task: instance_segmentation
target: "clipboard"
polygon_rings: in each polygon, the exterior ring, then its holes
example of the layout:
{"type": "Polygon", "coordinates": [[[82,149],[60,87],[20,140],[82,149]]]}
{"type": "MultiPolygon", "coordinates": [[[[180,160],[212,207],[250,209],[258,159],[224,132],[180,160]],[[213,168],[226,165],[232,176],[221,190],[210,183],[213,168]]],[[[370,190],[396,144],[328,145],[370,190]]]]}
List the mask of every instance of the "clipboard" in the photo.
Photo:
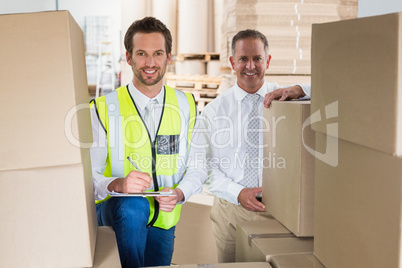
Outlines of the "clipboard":
{"type": "Polygon", "coordinates": [[[158,191],[156,192],[150,192],[132,193],[121,193],[113,192],[109,195],[112,197],[139,197],[158,196],[176,196],[176,194],[173,194],[173,192],[171,190],[167,192],[158,191]]]}

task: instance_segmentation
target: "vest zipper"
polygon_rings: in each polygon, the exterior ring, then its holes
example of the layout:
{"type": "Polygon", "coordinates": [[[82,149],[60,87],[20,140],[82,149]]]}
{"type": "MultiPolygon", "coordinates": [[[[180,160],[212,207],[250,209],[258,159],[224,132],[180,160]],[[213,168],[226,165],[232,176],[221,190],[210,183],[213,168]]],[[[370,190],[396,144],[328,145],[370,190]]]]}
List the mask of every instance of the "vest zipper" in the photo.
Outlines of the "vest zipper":
{"type": "MultiPolygon", "coordinates": [[[[156,170],[156,151],[155,144],[157,140],[157,134],[159,130],[162,120],[164,114],[164,110],[166,97],[166,90],[164,86],[163,91],[164,89],[164,96],[163,105],[159,122],[158,126],[155,132],[155,138],[153,142],[151,138],[148,130],[148,135],[151,143],[152,159],[152,176],[154,184],[154,189],[155,191],[159,191],[159,187],[157,179],[156,170]]],[[[148,227],[152,227],[153,225],[156,221],[158,217],[159,213],[159,205],[158,201],[154,199],[154,215],[152,219],[147,226],[148,227]]]]}
{"type": "MultiPolygon", "coordinates": [[[[159,187],[156,174],[156,153],[155,144],[156,138],[155,136],[155,141],[151,141],[152,159],[152,176],[154,184],[154,189],[155,191],[159,191],[159,187]]],[[[159,204],[157,200],[155,198],[154,201],[154,214],[152,220],[148,223],[147,227],[152,227],[153,225],[156,221],[158,217],[159,213],[159,204]]]]}
{"type": "MultiPolygon", "coordinates": [[[[155,144],[158,131],[161,124],[164,112],[164,106],[166,98],[166,91],[165,87],[163,88],[164,92],[164,96],[163,105],[159,122],[158,128],[156,130],[155,135],[155,139],[153,142],[149,134],[149,130],[148,130],[144,121],[140,114],[140,116],[146,129],[147,129],[149,139],[151,144],[152,160],[152,176],[154,185],[154,189],[155,191],[159,191],[159,187],[157,179],[156,170],[156,151],[155,144]]],[[[158,201],[154,199],[154,214],[152,219],[147,225],[147,227],[152,227],[154,223],[155,223],[158,217],[159,213],[159,205],[158,201]]],[[[133,98],[130,93],[129,89],[127,84],[126,88],[129,95],[133,103],[136,110],[138,111],[138,109],[133,98]]]]}

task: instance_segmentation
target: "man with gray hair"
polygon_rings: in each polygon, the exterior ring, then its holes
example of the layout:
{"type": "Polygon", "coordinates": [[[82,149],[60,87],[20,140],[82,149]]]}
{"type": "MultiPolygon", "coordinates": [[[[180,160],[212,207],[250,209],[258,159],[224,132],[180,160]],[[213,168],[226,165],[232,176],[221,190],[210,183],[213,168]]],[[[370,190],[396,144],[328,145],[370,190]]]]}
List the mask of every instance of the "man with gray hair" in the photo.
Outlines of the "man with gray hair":
{"type": "Polygon", "coordinates": [[[309,98],[310,92],[310,85],[296,85],[280,88],[277,83],[266,83],[265,78],[265,73],[269,66],[271,58],[269,51],[267,38],[261,33],[255,30],[244,30],[236,34],[232,41],[232,54],[230,62],[237,77],[236,84],[205,107],[200,118],[200,127],[203,131],[203,138],[206,145],[206,155],[208,163],[208,179],[206,187],[216,195],[211,212],[211,216],[218,254],[218,262],[235,262],[235,246],[236,222],[241,221],[259,220],[270,215],[265,210],[265,205],[256,198],[262,193],[262,170],[261,159],[263,159],[262,144],[262,116],[263,104],[268,108],[272,100],[277,99],[282,100],[298,98],[309,98]]]}

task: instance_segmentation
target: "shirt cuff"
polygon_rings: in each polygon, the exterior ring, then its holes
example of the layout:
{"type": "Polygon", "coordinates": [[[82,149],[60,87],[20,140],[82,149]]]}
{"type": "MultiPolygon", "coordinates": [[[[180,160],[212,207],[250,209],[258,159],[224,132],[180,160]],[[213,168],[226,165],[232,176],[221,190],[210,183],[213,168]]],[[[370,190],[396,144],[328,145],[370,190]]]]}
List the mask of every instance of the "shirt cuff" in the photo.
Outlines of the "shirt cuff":
{"type": "Polygon", "coordinates": [[[303,97],[301,97],[297,100],[310,100],[310,96],[306,95],[303,97]]]}
{"type": "Polygon", "coordinates": [[[238,198],[239,194],[245,187],[239,184],[234,182],[230,182],[227,189],[231,200],[228,200],[228,201],[237,205],[240,205],[238,198]]]}
{"type": "Polygon", "coordinates": [[[108,190],[108,185],[113,181],[119,177],[109,177],[105,179],[101,181],[101,182],[97,187],[97,194],[94,196],[96,196],[96,200],[102,200],[106,198],[106,197],[112,193],[112,192],[108,190]]]}
{"type": "Polygon", "coordinates": [[[202,186],[200,189],[199,187],[195,189],[193,184],[192,183],[186,182],[182,182],[176,187],[178,188],[182,191],[184,196],[184,200],[177,203],[179,204],[183,204],[193,195],[201,192],[202,190],[202,186]]]}
{"type": "Polygon", "coordinates": [[[295,84],[299,86],[300,86],[305,94],[305,96],[304,97],[300,97],[299,100],[310,100],[311,98],[311,85],[309,84],[295,84]]]}

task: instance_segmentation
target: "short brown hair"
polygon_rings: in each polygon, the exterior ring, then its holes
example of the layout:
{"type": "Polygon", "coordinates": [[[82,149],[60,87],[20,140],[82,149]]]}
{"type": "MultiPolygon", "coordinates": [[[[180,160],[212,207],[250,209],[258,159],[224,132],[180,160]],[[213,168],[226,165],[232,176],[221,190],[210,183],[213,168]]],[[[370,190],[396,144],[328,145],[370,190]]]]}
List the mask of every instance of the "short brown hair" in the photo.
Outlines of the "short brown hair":
{"type": "Polygon", "coordinates": [[[170,32],[166,25],[159,20],[153,17],[145,17],[140,20],[136,20],[128,29],[125,35],[124,42],[125,48],[131,55],[133,47],[133,37],[137,32],[144,33],[152,33],[156,32],[158,33],[162,33],[165,39],[165,49],[167,54],[171,53],[172,47],[172,37],[170,32]]]}
{"type": "Polygon", "coordinates": [[[269,46],[268,41],[265,35],[260,32],[256,30],[247,29],[239,32],[233,37],[232,42],[232,55],[234,56],[236,44],[237,41],[249,38],[258,39],[259,39],[263,42],[265,51],[266,52],[266,56],[268,56],[269,52],[269,46]]]}

